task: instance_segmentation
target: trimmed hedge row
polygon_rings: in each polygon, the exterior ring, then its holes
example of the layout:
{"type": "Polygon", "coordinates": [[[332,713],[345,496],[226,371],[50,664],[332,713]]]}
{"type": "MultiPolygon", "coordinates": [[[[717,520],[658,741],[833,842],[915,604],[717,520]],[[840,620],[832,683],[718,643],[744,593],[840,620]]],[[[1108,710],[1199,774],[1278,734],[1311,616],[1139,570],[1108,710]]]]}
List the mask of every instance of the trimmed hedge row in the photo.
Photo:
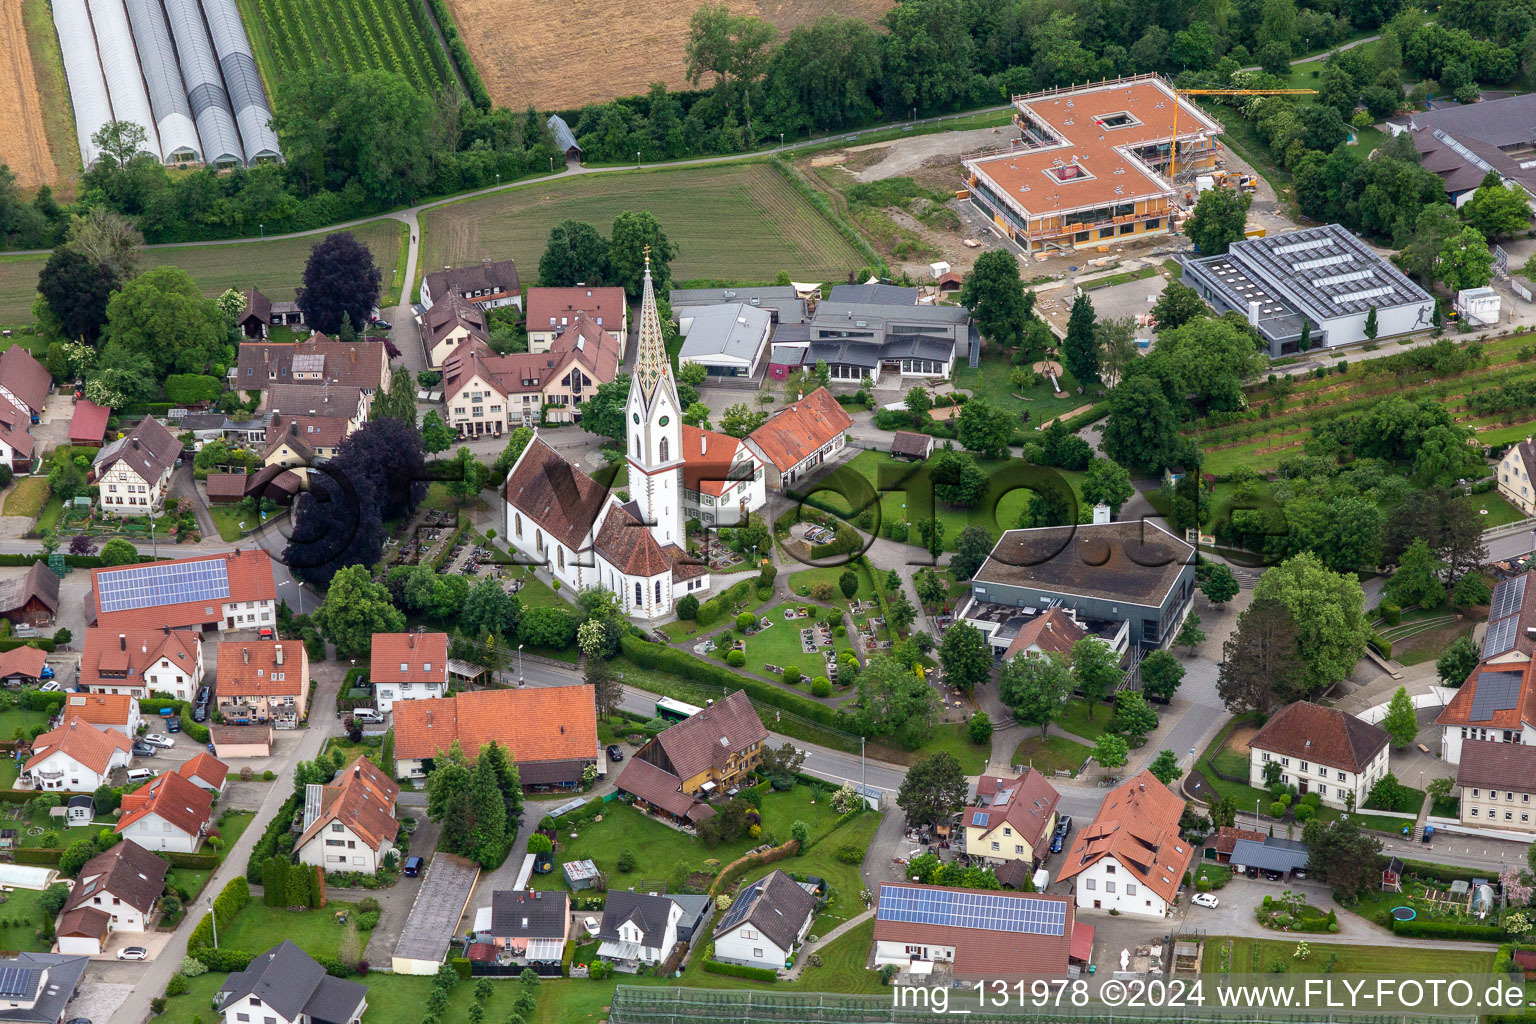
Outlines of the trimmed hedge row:
{"type": "Polygon", "coordinates": [[[699,626],[706,626],[717,620],[738,602],[744,599],[755,582],[755,577],[739,582],[709,600],[700,603],[695,619],[699,626]]]}
{"type": "MultiPolygon", "coordinates": [[[[13,567],[28,567],[37,562],[47,562],[48,556],[45,551],[27,554],[0,554],[0,566],[13,567]]],[[[71,567],[88,569],[104,567],[100,556],[79,556],[65,553],[65,564],[71,567]]],[[[152,562],[158,559],[142,555],[139,562],[152,562]]]]}
{"type": "Polygon", "coordinates": [[[279,838],[290,830],[294,817],[300,806],[300,798],[298,794],[294,794],[281,806],[261,837],[253,847],[247,866],[245,877],[251,884],[261,884],[263,866],[277,851],[277,845],[279,838]]]}
{"type": "Polygon", "coordinates": [[[778,980],[777,972],[772,969],[725,963],[711,958],[703,959],[703,969],[709,973],[758,981],[773,982],[778,980]]]}
{"type": "MultiPolygon", "coordinates": [[[[264,951],[252,951],[223,948],[202,947],[193,952],[195,958],[206,965],[210,971],[233,972],[246,970],[253,960],[264,951]]],[[[329,976],[345,978],[357,973],[354,967],[334,958],[307,951],[308,955],[323,967],[329,976]]],[[[204,923],[209,919],[205,914],[204,923]]]]}
{"type": "Polygon", "coordinates": [[[23,638],[12,637],[0,639],[0,652],[8,651],[22,647],[33,647],[51,653],[56,650],[56,643],[53,639],[40,637],[32,638],[23,638]]]}
{"type": "MultiPolygon", "coordinates": [[[[165,859],[174,867],[180,867],[198,870],[212,870],[218,868],[219,860],[217,855],[166,851],[157,851],[156,855],[165,859]]],[[[34,866],[57,866],[64,852],[63,848],[19,848],[13,851],[16,863],[34,866]]]]}
{"type": "Polygon", "coordinates": [[[428,0],[431,10],[446,43],[450,56],[464,83],[470,99],[475,106],[484,111],[491,110],[491,98],[461,37],[447,3],[443,0],[428,0]]]}
{"type": "Polygon", "coordinates": [[[150,697],[139,702],[146,719],[160,717],[159,712],[165,708],[171,708],[177,711],[182,731],[195,740],[201,743],[208,743],[212,735],[206,725],[193,721],[191,714],[191,702],[173,699],[150,697]]]}
{"type": "Polygon", "coordinates": [[[1434,938],[1473,941],[1496,942],[1505,937],[1504,929],[1495,926],[1428,920],[1401,921],[1394,918],[1390,927],[1394,934],[1409,937],[1434,938]]]}
{"type": "Polygon", "coordinates": [[[216,914],[228,922],[249,904],[250,896],[250,885],[244,877],[238,876],[229,882],[214,900],[212,912],[204,916],[188,938],[188,949],[201,958],[200,951],[213,946],[213,916],[216,914]]]}
{"type": "Polygon", "coordinates": [[[1476,877],[1487,877],[1488,871],[1412,860],[1404,860],[1404,870],[1406,874],[1416,876],[1422,879],[1448,883],[1460,880],[1469,882],[1476,877]]]}

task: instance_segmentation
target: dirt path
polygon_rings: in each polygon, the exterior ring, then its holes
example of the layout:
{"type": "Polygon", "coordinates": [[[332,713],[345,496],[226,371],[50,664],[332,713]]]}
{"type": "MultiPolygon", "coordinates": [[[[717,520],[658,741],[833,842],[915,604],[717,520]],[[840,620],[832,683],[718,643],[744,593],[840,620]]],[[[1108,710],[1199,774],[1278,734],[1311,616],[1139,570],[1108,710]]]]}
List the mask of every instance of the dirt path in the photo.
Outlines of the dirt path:
{"type": "Polygon", "coordinates": [[[20,0],[6,0],[0,7],[0,45],[10,56],[8,69],[0,73],[0,114],[4,115],[8,128],[0,142],[0,160],[9,165],[21,189],[32,189],[43,183],[53,184],[58,174],[50,153],[24,25],[20,0]]]}
{"type": "Polygon", "coordinates": [[[883,159],[866,167],[854,176],[861,182],[875,181],[910,173],[932,159],[940,157],[951,158],[956,163],[967,154],[983,152],[1000,152],[1005,149],[1012,128],[996,127],[957,132],[938,133],[865,146],[850,147],[847,152],[852,153],[867,150],[885,150],[883,159]]]}

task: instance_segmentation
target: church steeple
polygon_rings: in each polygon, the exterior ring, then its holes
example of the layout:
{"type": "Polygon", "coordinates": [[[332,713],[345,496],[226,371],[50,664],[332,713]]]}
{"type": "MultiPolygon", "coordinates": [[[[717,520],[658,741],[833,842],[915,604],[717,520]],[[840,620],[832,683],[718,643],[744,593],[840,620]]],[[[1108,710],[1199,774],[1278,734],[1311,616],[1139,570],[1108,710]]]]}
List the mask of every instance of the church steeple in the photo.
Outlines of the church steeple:
{"type": "Polygon", "coordinates": [[[645,266],[639,332],[639,343],[634,375],[634,379],[647,406],[651,405],[659,388],[664,388],[672,396],[674,408],[678,405],[675,384],[672,379],[669,360],[666,353],[663,332],[659,319],[650,268],[649,249],[648,245],[645,250],[645,266]]]}

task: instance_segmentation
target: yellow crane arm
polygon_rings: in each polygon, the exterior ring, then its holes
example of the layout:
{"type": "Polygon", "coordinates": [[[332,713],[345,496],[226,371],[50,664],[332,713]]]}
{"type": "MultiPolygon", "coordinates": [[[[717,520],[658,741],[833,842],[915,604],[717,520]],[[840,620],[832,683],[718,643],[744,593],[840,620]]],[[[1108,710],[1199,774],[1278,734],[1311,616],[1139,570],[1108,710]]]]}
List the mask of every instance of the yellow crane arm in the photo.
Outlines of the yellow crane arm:
{"type": "Polygon", "coordinates": [[[1170,181],[1176,181],[1177,143],[1177,126],[1179,105],[1176,97],[1198,95],[1252,96],[1271,95],[1309,95],[1316,94],[1317,90],[1307,89],[1175,89],[1176,99],[1173,120],[1173,137],[1170,144],[1170,162],[1169,175],[1170,181]]]}

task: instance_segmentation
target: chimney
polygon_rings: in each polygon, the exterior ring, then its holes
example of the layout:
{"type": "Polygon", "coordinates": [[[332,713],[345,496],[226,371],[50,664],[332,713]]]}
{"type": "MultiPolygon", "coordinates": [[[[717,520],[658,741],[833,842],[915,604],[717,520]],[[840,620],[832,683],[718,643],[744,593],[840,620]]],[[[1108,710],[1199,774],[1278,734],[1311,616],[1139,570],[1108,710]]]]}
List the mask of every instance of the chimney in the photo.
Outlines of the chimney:
{"type": "Polygon", "coordinates": [[[284,665],[283,646],[280,644],[276,644],[274,648],[275,662],[276,665],[280,666],[284,665]]]}
{"type": "Polygon", "coordinates": [[[804,401],[804,395],[803,391],[797,392],[797,401],[804,401]]]}
{"type": "Polygon", "coordinates": [[[1257,300],[1250,300],[1248,304],[1248,309],[1247,313],[1248,321],[1251,326],[1257,327],[1259,322],[1259,315],[1261,307],[1261,302],[1257,300]]]}
{"type": "Polygon", "coordinates": [[[360,778],[361,772],[360,764],[354,764],[354,770],[353,774],[354,778],[360,778]]]}
{"type": "Polygon", "coordinates": [[[700,455],[707,454],[707,432],[701,431],[700,439],[701,445],[700,455]]]}
{"type": "Polygon", "coordinates": [[[131,443],[133,450],[140,450],[140,441],[138,437],[134,437],[131,443]]]}
{"type": "Polygon", "coordinates": [[[413,649],[415,649],[417,634],[413,632],[408,634],[408,646],[413,649]]]}
{"type": "Polygon", "coordinates": [[[243,663],[247,665],[249,664],[249,648],[242,648],[243,663]]]}
{"type": "Polygon", "coordinates": [[[119,637],[120,647],[120,651],[126,652],[126,634],[120,634],[119,637]]]}

